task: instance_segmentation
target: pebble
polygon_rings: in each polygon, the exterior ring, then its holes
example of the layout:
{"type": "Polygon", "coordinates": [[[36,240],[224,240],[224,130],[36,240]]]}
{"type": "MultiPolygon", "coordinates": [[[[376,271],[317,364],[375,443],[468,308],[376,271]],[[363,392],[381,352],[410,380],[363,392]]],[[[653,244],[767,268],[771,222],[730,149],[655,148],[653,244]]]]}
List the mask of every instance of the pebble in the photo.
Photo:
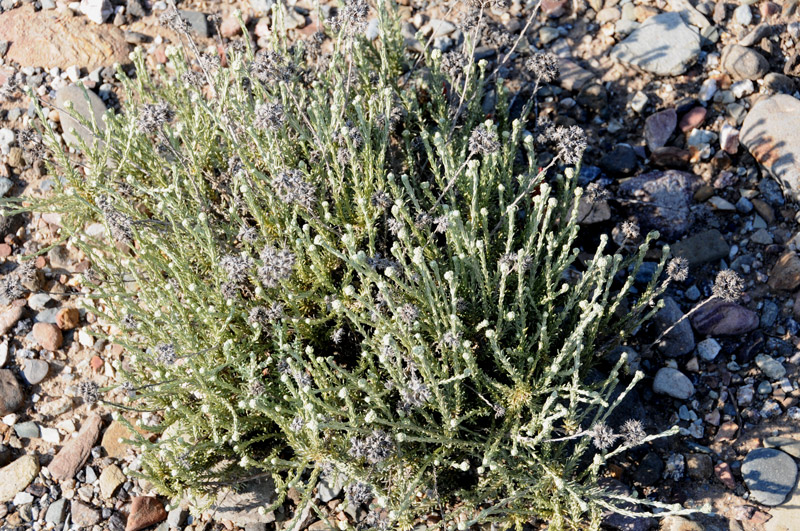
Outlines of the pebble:
{"type": "Polygon", "coordinates": [[[701,359],[708,361],[713,361],[722,349],[721,345],[713,338],[707,338],[697,344],[697,352],[701,359]]]}
{"type": "Polygon", "coordinates": [[[665,394],[681,400],[687,399],[693,395],[695,391],[693,384],[685,375],[676,369],[668,367],[662,367],[656,374],[653,384],[653,391],[660,394],[665,394]]]}
{"type": "Polygon", "coordinates": [[[24,402],[24,399],[21,387],[15,376],[10,370],[4,369],[0,369],[0,416],[5,416],[20,409],[24,402]]]}
{"type": "Polygon", "coordinates": [[[638,159],[635,151],[629,144],[617,144],[611,151],[603,156],[599,162],[599,166],[607,172],[615,176],[624,176],[633,174],[638,166],[638,159]]]}
{"type": "Polygon", "coordinates": [[[91,527],[99,523],[101,519],[100,511],[89,505],[77,500],[72,500],[70,512],[72,521],[80,527],[91,527]]]}
{"type": "Polygon", "coordinates": [[[676,127],[677,123],[677,114],[675,109],[670,108],[651,115],[645,120],[644,135],[645,139],[650,150],[665,146],[676,127]]]}
{"type": "Polygon", "coordinates": [[[62,330],[70,330],[78,326],[80,319],[80,311],[76,308],[61,308],[56,315],[55,321],[57,326],[62,330]]]}
{"type": "Polygon", "coordinates": [[[42,415],[51,416],[57,416],[68,411],[72,406],[72,399],[69,397],[63,396],[48,402],[37,404],[38,410],[42,415]]]}
{"type": "Polygon", "coordinates": [[[735,154],[738,152],[739,142],[739,130],[727,123],[722,126],[720,133],[720,146],[722,150],[730,154],[735,154]]]}
{"type": "Polygon", "coordinates": [[[45,514],[45,522],[56,526],[64,522],[66,515],[66,505],[68,500],[64,498],[60,498],[49,505],[49,506],[45,514]]]}
{"type": "Polygon", "coordinates": [[[0,177],[0,197],[3,197],[10,191],[13,186],[13,182],[9,179],[5,177],[0,177]]]}
{"type": "Polygon", "coordinates": [[[756,329],[759,325],[759,317],[756,313],[733,302],[729,302],[717,299],[713,299],[705,303],[689,318],[694,329],[700,334],[708,336],[735,335],[741,335],[756,329]]]}
{"type": "Polygon", "coordinates": [[[786,373],[786,370],[780,362],[765,354],[758,354],[755,359],[755,363],[759,368],[770,380],[775,381],[784,377],[786,373]]]}
{"type": "Polygon", "coordinates": [[[117,465],[112,464],[106,467],[101,474],[99,478],[99,486],[101,494],[105,499],[110,499],[118,488],[126,481],[126,477],[117,465]]]}
{"type": "Polygon", "coordinates": [[[771,448],[757,448],[749,452],[742,464],[742,476],[751,494],[751,498],[764,505],[771,506],[780,505],[794,487],[797,474],[797,466],[792,458],[782,451],[771,448]]]}
{"type": "Polygon", "coordinates": [[[138,531],[145,528],[163,521],[167,518],[167,514],[162,503],[157,498],[148,496],[138,496],[133,498],[127,523],[126,531],[138,531]]]}
{"type": "Polygon", "coordinates": [[[97,24],[102,24],[113,14],[114,10],[109,0],[81,0],[80,7],[79,6],[80,11],[86,15],[88,19],[97,24]]]}
{"type": "Polygon", "coordinates": [[[739,6],[734,10],[733,14],[733,18],[736,23],[745,26],[752,24],[753,16],[750,7],[744,4],[739,6]]]}
{"type": "Polygon", "coordinates": [[[697,30],[687,24],[678,12],[667,12],[648,18],[642,25],[611,50],[612,59],[633,65],[653,74],[667,76],[681,75],[697,60],[701,50],[701,39],[697,30]]]}
{"type": "Polygon", "coordinates": [[[54,351],[58,350],[63,344],[63,336],[60,329],[55,324],[39,322],[34,324],[33,329],[33,334],[34,338],[41,347],[47,350],[54,351]]]}
{"type": "Polygon", "coordinates": [[[130,446],[119,441],[122,439],[131,439],[132,435],[125,425],[115,420],[108,427],[105,431],[102,438],[101,445],[108,456],[117,459],[122,459],[126,457],[130,446]]]}
{"type": "Polygon", "coordinates": [[[60,444],[60,436],[59,432],[56,428],[40,427],[41,437],[43,441],[53,444],[60,444]]]}
{"type": "Polygon", "coordinates": [[[178,10],[180,15],[189,25],[191,30],[203,37],[207,38],[212,35],[212,28],[205,13],[187,10],[178,10]]]}
{"type": "Polygon", "coordinates": [[[92,448],[99,435],[102,422],[101,416],[94,414],[85,420],[78,436],[71,439],[52,460],[48,467],[52,478],[62,481],[72,479],[88,458],[92,448]]]}
{"type": "Polygon", "coordinates": [[[721,58],[721,63],[724,69],[736,80],[743,80],[745,79],[754,80],[762,78],[769,70],[769,63],[761,54],[752,49],[735,44],[731,44],[724,48],[721,58]]]}
{"type": "Polygon", "coordinates": [[[40,468],[36,454],[28,454],[20,457],[4,467],[0,469],[0,503],[4,503],[13,500],[16,495],[28,487],[28,486],[39,473],[40,468]]]}
{"type": "Polygon", "coordinates": [[[751,242],[762,245],[771,245],[773,242],[773,238],[772,234],[768,231],[763,228],[755,232],[750,238],[751,242]]]}
{"type": "Polygon", "coordinates": [[[24,365],[23,374],[29,385],[37,385],[47,377],[49,370],[49,365],[47,361],[36,359],[26,359],[24,365]]]}
{"type": "Polygon", "coordinates": [[[751,404],[754,397],[755,392],[754,388],[752,384],[748,384],[742,386],[738,388],[736,395],[737,399],[737,404],[741,406],[746,406],[751,404]]]}
{"type": "Polygon", "coordinates": [[[0,313],[0,335],[6,335],[16,324],[24,314],[24,305],[11,305],[0,313]]]}

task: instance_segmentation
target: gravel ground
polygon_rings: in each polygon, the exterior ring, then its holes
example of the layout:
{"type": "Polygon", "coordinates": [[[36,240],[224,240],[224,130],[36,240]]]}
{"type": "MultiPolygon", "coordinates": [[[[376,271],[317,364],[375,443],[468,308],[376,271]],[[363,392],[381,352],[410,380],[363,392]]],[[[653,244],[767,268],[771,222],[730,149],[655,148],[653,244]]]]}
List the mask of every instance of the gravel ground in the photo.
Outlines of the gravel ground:
{"type": "MultiPolygon", "coordinates": [[[[544,0],[513,56],[521,61],[534,50],[548,50],[559,57],[561,78],[540,90],[539,113],[561,125],[581,125],[590,138],[580,179],[595,192],[582,213],[583,242],[588,252],[600,234],[611,234],[618,247],[631,244],[630,221],[643,232],[654,228],[691,267],[688,279],[669,288],[667,305],[641,333],[641,347],[629,352],[631,361],[649,375],[611,418],[612,427],[631,417],[641,420],[649,432],[680,425],[681,434],[629,452],[608,468],[608,482],[651,498],[697,508],[708,502],[715,512],[691,518],[637,519],[610,515],[604,525],[619,530],[752,530],[785,531],[800,529],[800,440],[799,375],[800,268],[797,203],[800,186],[800,8],[796,1],[544,0]],[[744,296],[730,303],[713,297],[717,272],[733,268],[744,280],[744,296]]],[[[128,477],[137,467],[136,451],[119,442],[128,433],[105,406],[84,402],[77,383],[90,378],[102,386],[116,382],[116,366],[126,358],[123,349],[94,336],[111,332],[78,306],[82,274],[91,266],[76,249],[59,244],[58,215],[0,217],[0,275],[19,274],[20,259],[58,243],[38,258],[25,280],[33,292],[0,308],[0,529],[187,529],[281,529],[294,510],[293,496],[283,509],[262,516],[246,507],[271,498],[270,484],[250,484],[244,493],[221,495],[215,509],[190,517],[185,506],[172,508],[145,483],[128,477]]],[[[143,46],[151,67],[166,63],[166,49],[177,37],[156,22],[164,2],[126,1],[1,0],[0,7],[0,137],[0,192],[6,196],[47,194],[54,182],[35,151],[16,137],[33,122],[29,102],[14,86],[29,86],[49,105],[75,98],[67,87],[80,81],[96,95],[95,113],[120,106],[112,63],[124,63],[133,46],[143,46]]],[[[241,9],[253,41],[268,42],[272,18],[263,10],[272,0],[187,1],[181,3],[202,47],[214,47],[242,37],[230,13],[241,9]],[[219,37],[207,15],[219,14],[219,37]]],[[[459,23],[465,2],[400,0],[408,47],[418,49],[417,30],[445,52],[464,42],[459,23]]],[[[502,56],[524,28],[537,2],[516,0],[507,7],[489,10],[492,21],[481,35],[479,55],[492,63],[502,56]]],[[[303,39],[317,30],[317,9],[310,0],[287,3],[292,34],[303,39]]],[[[338,485],[323,485],[316,502],[339,521],[352,521],[338,485]]],[[[530,96],[530,87],[513,62],[506,74],[519,102],[530,96]]],[[[643,286],[659,255],[654,251],[637,281],[643,286]]],[[[53,106],[48,117],[54,124],[65,121],[53,106]]],[[[303,526],[327,529],[307,514],[303,526]]]]}

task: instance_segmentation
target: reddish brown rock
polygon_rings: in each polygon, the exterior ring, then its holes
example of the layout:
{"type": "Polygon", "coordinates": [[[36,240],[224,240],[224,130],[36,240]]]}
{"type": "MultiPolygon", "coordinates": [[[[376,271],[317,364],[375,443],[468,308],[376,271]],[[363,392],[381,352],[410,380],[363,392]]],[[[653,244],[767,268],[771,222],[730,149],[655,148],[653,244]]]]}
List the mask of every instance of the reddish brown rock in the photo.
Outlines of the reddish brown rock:
{"type": "Polygon", "coordinates": [[[167,518],[167,513],[163,505],[157,498],[148,496],[138,496],[133,498],[130,511],[125,531],[138,531],[145,528],[163,521],[167,518]]]}
{"type": "Polygon", "coordinates": [[[736,485],[731,469],[730,465],[726,462],[721,462],[714,467],[714,470],[717,477],[728,489],[734,490],[736,485]]]}
{"type": "Polygon", "coordinates": [[[704,122],[707,112],[705,108],[700,105],[689,110],[680,120],[679,127],[685,134],[700,126],[704,122]]]}
{"type": "Polygon", "coordinates": [[[77,437],[69,441],[54,458],[48,467],[52,477],[57,480],[61,481],[72,479],[87,459],[93,447],[99,436],[102,423],[100,415],[94,414],[85,421],[77,437]]]}
{"type": "Polygon", "coordinates": [[[790,251],[782,255],[771,271],[769,275],[768,285],[775,290],[785,290],[792,291],[800,285],[800,259],[795,252],[790,251]]]}
{"type": "Polygon", "coordinates": [[[541,3],[541,10],[550,17],[555,18],[559,17],[565,14],[568,8],[568,0],[543,0],[541,3]]]}
{"type": "Polygon", "coordinates": [[[54,351],[59,349],[63,343],[63,336],[58,326],[50,323],[36,323],[33,327],[33,334],[34,338],[41,347],[47,350],[54,351]]]}
{"type": "Polygon", "coordinates": [[[0,244],[0,257],[8,257],[12,254],[12,249],[10,245],[5,243],[1,243],[3,244],[0,244]]]}
{"type": "Polygon", "coordinates": [[[759,316],[754,312],[733,302],[729,302],[718,299],[713,299],[698,308],[690,319],[692,326],[698,333],[708,336],[731,335],[741,335],[756,329],[759,325],[759,316]]]}
{"type": "Polygon", "coordinates": [[[78,309],[74,308],[62,308],[56,315],[56,325],[62,330],[69,330],[74,328],[79,324],[80,316],[78,309]]]}
{"type": "Polygon", "coordinates": [[[39,66],[47,69],[58,66],[62,70],[74,65],[79,65],[90,71],[103,66],[110,66],[115,63],[128,64],[130,47],[120,29],[110,24],[98,25],[93,24],[85,17],[70,17],[57,10],[34,11],[33,5],[29,3],[20,7],[0,14],[0,34],[10,45],[5,58],[24,66],[39,66]]]}

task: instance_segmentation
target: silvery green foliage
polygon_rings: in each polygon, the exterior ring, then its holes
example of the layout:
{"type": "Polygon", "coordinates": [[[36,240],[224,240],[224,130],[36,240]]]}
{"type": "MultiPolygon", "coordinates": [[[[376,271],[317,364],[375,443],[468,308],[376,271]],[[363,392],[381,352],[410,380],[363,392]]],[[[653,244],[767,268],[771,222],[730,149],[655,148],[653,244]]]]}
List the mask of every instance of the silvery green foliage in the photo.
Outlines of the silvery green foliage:
{"type": "Polygon", "coordinates": [[[280,505],[292,486],[308,501],[319,478],[336,473],[345,478],[348,504],[372,504],[364,527],[407,529],[430,513],[440,513],[442,528],[466,528],[480,521],[519,526],[534,519],[547,519],[553,529],[598,526],[601,513],[632,501],[600,490],[595,482],[607,458],[658,435],[616,436],[604,422],[615,405],[642,375],[624,382],[623,360],[589,385],[586,373],[657,309],[654,301],[665,285],[654,280],[633,297],[631,288],[652,234],[634,257],[605,254],[605,237],[589,260],[578,262],[576,170],[570,166],[554,178],[557,161],[576,161],[575,153],[563,153],[547,168],[538,167],[531,124],[507,118],[507,92],[499,81],[493,122],[482,115],[481,98],[490,85],[484,63],[465,61],[457,83],[441,69],[440,54],[425,54],[422,68],[406,56],[397,20],[380,10],[382,44],[372,44],[341,28],[329,58],[321,52],[319,35],[289,49],[277,32],[274,51],[264,54],[228,49],[227,66],[209,69],[188,50],[176,49],[170,57],[171,74],[149,77],[142,54],[135,55],[136,78],[120,73],[128,101],[124,115],[108,114],[104,142],[82,148],[88,162],[80,169],[58,146],[54,131],[44,131],[66,185],[35,208],[64,212],[64,231],[93,263],[91,308],[114,326],[110,339],[127,347],[125,408],[150,412],[142,427],[159,435],[152,441],[140,436],[141,474],[168,495],[214,491],[217,484],[252,474],[271,473],[280,496],[270,510],[280,505]],[[92,220],[106,225],[108,238],[88,237],[82,229],[92,220]]]}

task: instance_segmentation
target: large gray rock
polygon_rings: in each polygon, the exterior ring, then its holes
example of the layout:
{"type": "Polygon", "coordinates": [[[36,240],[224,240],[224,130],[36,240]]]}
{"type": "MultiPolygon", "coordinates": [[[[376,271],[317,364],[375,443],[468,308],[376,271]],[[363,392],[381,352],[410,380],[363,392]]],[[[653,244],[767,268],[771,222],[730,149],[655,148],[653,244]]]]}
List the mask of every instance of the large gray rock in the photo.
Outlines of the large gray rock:
{"type": "Polygon", "coordinates": [[[690,236],[672,245],[671,249],[673,256],[684,258],[688,261],[691,267],[699,266],[711,262],[715,262],[729,256],[730,249],[722,234],[716,229],[711,229],[690,236]]]}
{"type": "Polygon", "coordinates": [[[698,333],[706,336],[739,335],[745,334],[758,328],[760,320],[758,314],[733,302],[729,302],[719,299],[714,299],[704,303],[690,317],[691,324],[698,333]]]}
{"type": "Polygon", "coordinates": [[[648,18],[642,25],[612,49],[611,56],[614,60],[627,63],[654,74],[666,76],[673,76],[682,74],[696,61],[701,50],[701,38],[699,33],[685,22],[679,13],[667,12],[648,18]]]}
{"type": "Polygon", "coordinates": [[[66,143],[75,147],[79,147],[79,137],[89,146],[99,141],[102,145],[102,140],[97,138],[93,132],[70,115],[70,112],[67,108],[67,101],[72,103],[72,112],[84,118],[90,123],[95,122],[100,135],[104,134],[106,127],[102,117],[108,109],[103,101],[93,92],[87,89],[86,91],[80,86],[72,84],[60,89],[56,96],[56,105],[58,109],[63,133],[63,137],[66,143]],[[77,136],[70,131],[74,128],[77,136]]]}
{"type": "Polygon", "coordinates": [[[619,187],[619,192],[622,197],[631,201],[623,201],[637,218],[643,230],[658,230],[664,239],[674,240],[684,235],[695,220],[690,207],[694,193],[702,185],[702,180],[694,174],[673,170],[650,172],[636,176],[622,183],[619,187]]]}
{"type": "Polygon", "coordinates": [[[797,474],[797,466],[792,458],[784,452],[770,448],[759,448],[749,452],[742,464],[741,470],[744,481],[751,493],[752,499],[767,506],[775,506],[781,504],[794,487],[797,474]]]}
{"type": "Polygon", "coordinates": [[[785,194],[796,200],[800,199],[800,135],[798,135],[798,125],[800,121],[800,100],[786,94],[780,94],[760,101],[752,107],[742,125],[740,136],[741,142],[771,176],[781,184],[785,194]]]}

